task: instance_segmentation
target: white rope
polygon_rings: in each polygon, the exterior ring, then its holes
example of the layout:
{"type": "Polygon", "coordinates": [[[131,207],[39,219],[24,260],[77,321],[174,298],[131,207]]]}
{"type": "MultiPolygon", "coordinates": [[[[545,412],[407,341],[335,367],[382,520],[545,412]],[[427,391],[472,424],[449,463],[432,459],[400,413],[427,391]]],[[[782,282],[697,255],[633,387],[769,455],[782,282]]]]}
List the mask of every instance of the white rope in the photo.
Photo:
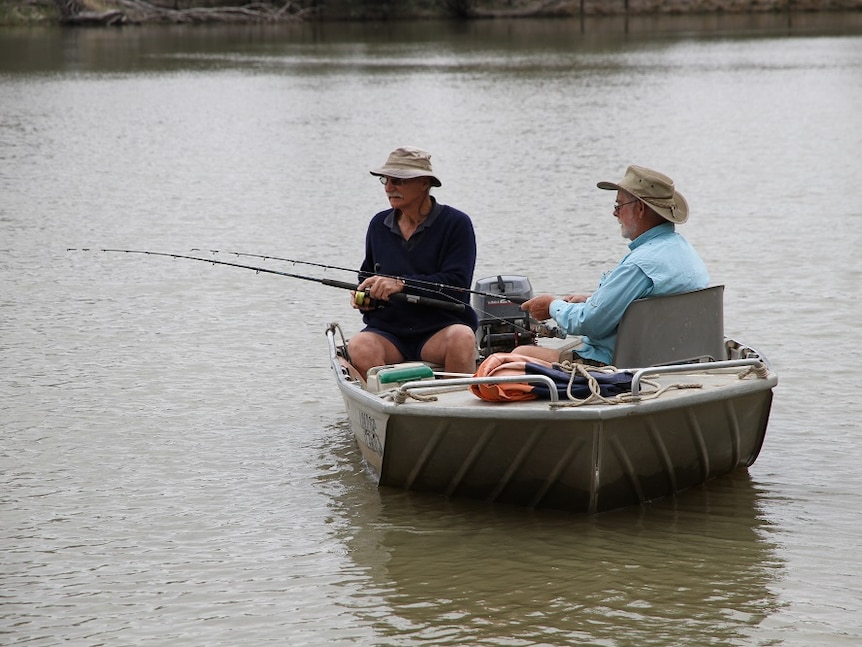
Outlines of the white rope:
{"type": "Polygon", "coordinates": [[[760,365],[751,366],[746,369],[738,374],[738,379],[742,380],[750,375],[754,375],[758,378],[764,379],[768,377],[769,371],[765,364],[758,364],[760,365]]]}
{"type": "Polygon", "coordinates": [[[390,399],[397,404],[402,404],[406,401],[408,397],[421,402],[432,402],[438,400],[437,396],[431,395],[424,395],[410,391],[402,391],[400,388],[392,392],[384,395],[384,399],[390,399]]]}
{"type": "Polygon", "coordinates": [[[657,398],[670,390],[679,389],[702,388],[703,384],[693,383],[681,383],[668,385],[660,388],[657,383],[643,380],[640,385],[651,387],[655,391],[643,392],[636,397],[629,393],[618,394],[609,398],[601,395],[599,383],[591,373],[601,373],[612,374],[619,371],[616,367],[610,366],[594,367],[568,361],[559,363],[561,369],[571,374],[567,388],[568,402],[550,402],[552,408],[575,407],[597,403],[612,405],[657,398]],[[570,391],[576,375],[580,375],[584,377],[590,390],[590,395],[582,399],[576,398],[570,391]]]}

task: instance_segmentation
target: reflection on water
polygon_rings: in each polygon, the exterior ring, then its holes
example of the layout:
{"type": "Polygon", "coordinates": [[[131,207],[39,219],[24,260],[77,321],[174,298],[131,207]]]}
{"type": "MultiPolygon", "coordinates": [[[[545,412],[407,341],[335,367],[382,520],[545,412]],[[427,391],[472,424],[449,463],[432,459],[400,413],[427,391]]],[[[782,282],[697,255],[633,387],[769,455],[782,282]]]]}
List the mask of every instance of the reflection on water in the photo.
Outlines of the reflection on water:
{"type": "Polygon", "coordinates": [[[761,513],[761,493],[744,470],[674,498],[641,508],[592,516],[536,512],[381,488],[378,498],[366,496],[369,484],[363,475],[341,473],[340,480],[349,484],[333,505],[351,561],[371,580],[354,604],[363,607],[363,595],[377,601],[365,619],[380,634],[400,644],[580,644],[618,644],[649,645],[738,645],[780,604],[769,588],[780,576],[782,566],[761,513]]]}
{"type": "MultiPolygon", "coordinates": [[[[678,16],[589,17],[585,19],[527,19],[512,21],[398,21],[382,23],[329,23],[269,25],[145,26],[126,29],[68,29],[59,31],[55,28],[0,29],[0,73],[74,72],[158,72],[233,69],[253,63],[255,72],[283,70],[285,51],[298,55],[293,64],[313,67],[321,62],[307,56],[317,48],[325,58],[348,58],[352,67],[368,64],[375,66],[387,63],[377,59],[381,53],[404,54],[432,46],[442,54],[466,54],[478,51],[503,51],[510,54],[560,50],[606,51],[619,43],[634,39],[658,42],[704,34],[711,38],[736,38],[766,35],[771,37],[845,33],[857,33],[862,27],[862,15],[858,12],[839,13],[713,14],[678,16]]],[[[428,56],[420,64],[431,67],[439,66],[441,61],[428,56]]]]}

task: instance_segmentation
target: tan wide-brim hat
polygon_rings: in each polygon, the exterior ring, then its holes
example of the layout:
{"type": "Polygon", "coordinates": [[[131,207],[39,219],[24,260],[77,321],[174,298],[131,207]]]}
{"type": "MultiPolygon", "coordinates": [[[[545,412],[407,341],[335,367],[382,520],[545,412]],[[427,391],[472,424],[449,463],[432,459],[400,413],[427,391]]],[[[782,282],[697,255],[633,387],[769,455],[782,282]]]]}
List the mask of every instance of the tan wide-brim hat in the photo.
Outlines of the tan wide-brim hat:
{"type": "Polygon", "coordinates": [[[629,193],[653,209],[661,216],[672,223],[679,224],[685,223],[688,219],[689,212],[688,203],[682,194],[675,189],[673,180],[662,173],[640,166],[630,165],[627,170],[622,180],[617,183],[603,181],[597,183],[598,188],[610,190],[623,190],[629,193]]]}
{"type": "Polygon", "coordinates": [[[403,179],[408,179],[420,177],[429,177],[432,185],[438,187],[443,185],[434,173],[431,164],[431,156],[428,152],[418,148],[407,146],[403,146],[392,151],[384,165],[369,172],[374,176],[385,176],[403,179]]]}

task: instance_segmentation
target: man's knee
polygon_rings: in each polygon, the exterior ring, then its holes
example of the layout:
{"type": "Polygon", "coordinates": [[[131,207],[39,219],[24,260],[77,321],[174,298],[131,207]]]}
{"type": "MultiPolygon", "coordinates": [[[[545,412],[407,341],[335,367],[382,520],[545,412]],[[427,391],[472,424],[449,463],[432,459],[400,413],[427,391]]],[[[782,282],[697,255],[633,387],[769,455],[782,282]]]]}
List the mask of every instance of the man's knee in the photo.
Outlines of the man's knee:
{"type": "Polygon", "coordinates": [[[349,350],[356,354],[372,352],[375,347],[379,347],[379,344],[375,343],[375,336],[369,333],[361,332],[352,337],[349,342],[349,350]]]}
{"type": "Polygon", "coordinates": [[[384,359],[387,354],[387,347],[386,340],[380,336],[370,332],[360,332],[353,336],[348,343],[348,351],[351,356],[356,357],[373,360],[379,363],[385,363],[384,359]]]}
{"type": "Polygon", "coordinates": [[[462,357],[468,357],[476,353],[475,335],[470,327],[462,324],[454,324],[443,329],[430,338],[423,347],[421,354],[424,360],[442,364],[446,358],[455,355],[462,357]]]}
{"type": "Polygon", "coordinates": [[[475,350],[476,343],[476,339],[474,331],[466,325],[457,325],[452,327],[449,344],[463,350],[475,350]]]}

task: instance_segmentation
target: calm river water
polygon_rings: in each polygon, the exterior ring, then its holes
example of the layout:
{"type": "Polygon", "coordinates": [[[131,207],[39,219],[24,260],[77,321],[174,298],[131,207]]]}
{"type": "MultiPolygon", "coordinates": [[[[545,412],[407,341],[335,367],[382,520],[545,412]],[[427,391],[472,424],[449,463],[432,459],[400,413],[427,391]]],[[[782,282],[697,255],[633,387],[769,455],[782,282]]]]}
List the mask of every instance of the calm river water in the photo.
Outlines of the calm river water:
{"type": "MultiPolygon", "coordinates": [[[[0,30],[0,643],[7,645],[630,645],[858,645],[862,639],[862,409],[860,355],[862,208],[862,14],[828,15],[550,21],[88,30],[0,30]],[[324,327],[339,320],[349,335],[360,327],[346,292],[305,281],[182,260],[92,252],[67,252],[67,248],[125,248],[184,253],[197,249],[260,253],[358,267],[367,219],[385,205],[381,187],[367,172],[401,143],[429,148],[443,183],[436,196],[472,214],[479,242],[477,278],[502,273],[527,274],[537,292],[588,291],[626,249],[611,211],[613,196],[594,183],[619,179],[630,162],[671,174],[691,204],[691,221],[680,229],[703,253],[714,282],[726,285],[726,331],[764,351],[781,376],[765,447],[750,470],[652,506],[591,517],[527,511],[376,489],[363,467],[328,368],[324,327]]],[[[334,270],[270,263],[274,269],[351,280],[334,270]]]]}

